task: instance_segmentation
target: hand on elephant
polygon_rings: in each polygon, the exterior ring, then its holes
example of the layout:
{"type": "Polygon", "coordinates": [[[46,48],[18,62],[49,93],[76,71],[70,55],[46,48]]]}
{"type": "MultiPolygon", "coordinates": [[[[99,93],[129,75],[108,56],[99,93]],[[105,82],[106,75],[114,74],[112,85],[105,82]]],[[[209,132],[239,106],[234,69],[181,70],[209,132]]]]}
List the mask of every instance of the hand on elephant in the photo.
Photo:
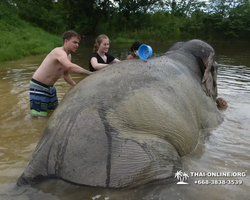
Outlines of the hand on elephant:
{"type": "Polygon", "coordinates": [[[220,96],[219,99],[218,97],[216,101],[218,109],[226,109],[228,106],[227,102],[222,98],[220,96]]]}

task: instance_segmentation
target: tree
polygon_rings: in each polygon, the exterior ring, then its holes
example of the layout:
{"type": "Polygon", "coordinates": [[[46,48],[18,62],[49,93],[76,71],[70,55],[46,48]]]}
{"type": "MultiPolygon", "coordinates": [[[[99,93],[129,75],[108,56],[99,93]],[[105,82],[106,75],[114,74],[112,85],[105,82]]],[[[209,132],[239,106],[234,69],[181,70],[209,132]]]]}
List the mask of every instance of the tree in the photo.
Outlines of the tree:
{"type": "Polygon", "coordinates": [[[116,2],[118,6],[118,11],[116,14],[116,19],[117,23],[119,20],[121,26],[119,26],[119,30],[127,30],[140,29],[147,24],[149,13],[152,11],[155,6],[159,5],[162,1],[156,0],[114,0],[115,4],[116,2]]]}
{"type": "Polygon", "coordinates": [[[56,2],[53,0],[12,0],[12,1],[16,6],[18,14],[21,18],[22,19],[42,28],[47,31],[51,33],[60,33],[65,27],[65,25],[60,14],[56,8],[56,2]]]}
{"type": "Polygon", "coordinates": [[[95,0],[73,0],[75,1],[69,0],[58,0],[58,2],[61,12],[62,17],[67,25],[68,30],[69,29],[74,29],[82,34],[86,35],[90,34],[94,32],[98,21],[104,17],[103,11],[102,11],[100,7],[96,4],[98,2],[95,0]]]}

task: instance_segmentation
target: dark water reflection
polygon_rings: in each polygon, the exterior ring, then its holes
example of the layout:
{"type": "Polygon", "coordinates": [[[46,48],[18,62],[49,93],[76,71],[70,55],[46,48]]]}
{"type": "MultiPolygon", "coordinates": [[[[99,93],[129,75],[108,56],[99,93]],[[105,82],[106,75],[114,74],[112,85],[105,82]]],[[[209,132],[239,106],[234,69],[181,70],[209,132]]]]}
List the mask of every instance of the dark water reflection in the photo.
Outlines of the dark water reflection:
{"type": "MultiPolygon", "coordinates": [[[[217,54],[217,61],[220,65],[218,79],[219,96],[227,99],[229,106],[227,110],[222,112],[225,118],[223,124],[211,132],[209,139],[204,143],[199,144],[196,150],[191,154],[183,158],[185,172],[245,172],[249,173],[246,177],[232,177],[228,179],[243,180],[243,185],[198,185],[193,182],[199,179],[226,179],[222,177],[206,178],[189,177],[189,185],[182,185],[162,183],[129,190],[108,190],[78,187],[61,181],[51,180],[45,183],[40,184],[34,188],[27,187],[17,190],[13,190],[16,180],[23,171],[28,162],[45,126],[47,120],[40,121],[36,119],[31,118],[29,114],[29,81],[32,75],[44,57],[44,55],[28,57],[18,61],[0,63],[0,95],[1,99],[0,110],[0,142],[0,200],[17,199],[25,200],[28,199],[35,200],[46,199],[57,200],[108,199],[112,200],[129,199],[127,200],[150,199],[192,200],[195,199],[214,200],[229,199],[227,200],[239,199],[244,200],[249,199],[250,180],[249,163],[250,163],[250,147],[249,143],[250,139],[250,91],[250,49],[249,45],[243,44],[212,44],[217,54]]],[[[73,55],[73,61],[87,69],[88,67],[88,58],[91,52],[92,46],[84,46],[83,44],[76,54],[73,55]]],[[[110,53],[116,56],[120,59],[124,59],[127,56],[130,46],[126,44],[115,44],[111,43],[110,53]]],[[[70,87],[62,78],[56,84],[59,102],[70,87]]],[[[169,45],[152,45],[154,52],[153,56],[159,56],[164,54],[169,45]]],[[[74,80],[78,82],[82,79],[82,75],[72,74],[74,80]]]]}

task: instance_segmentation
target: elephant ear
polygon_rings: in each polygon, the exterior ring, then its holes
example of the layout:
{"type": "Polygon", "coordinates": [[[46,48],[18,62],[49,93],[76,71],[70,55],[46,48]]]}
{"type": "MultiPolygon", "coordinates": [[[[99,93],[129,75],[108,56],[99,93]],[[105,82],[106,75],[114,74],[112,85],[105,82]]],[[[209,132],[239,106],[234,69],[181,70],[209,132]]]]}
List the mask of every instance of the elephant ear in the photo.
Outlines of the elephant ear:
{"type": "Polygon", "coordinates": [[[207,60],[204,63],[204,59],[203,62],[205,66],[205,69],[202,80],[202,88],[205,93],[209,96],[213,98],[215,102],[217,95],[217,67],[215,66],[214,57],[214,53],[210,52],[210,54],[207,60]]]}

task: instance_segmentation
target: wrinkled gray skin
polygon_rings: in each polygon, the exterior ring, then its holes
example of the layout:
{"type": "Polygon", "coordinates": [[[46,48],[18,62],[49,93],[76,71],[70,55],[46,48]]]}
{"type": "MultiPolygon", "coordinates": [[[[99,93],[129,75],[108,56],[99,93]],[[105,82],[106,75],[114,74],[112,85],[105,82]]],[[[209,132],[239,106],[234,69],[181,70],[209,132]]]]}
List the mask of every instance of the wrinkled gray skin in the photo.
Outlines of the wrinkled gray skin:
{"type": "Polygon", "coordinates": [[[18,185],[36,183],[47,178],[54,178],[64,180],[78,185],[108,188],[120,188],[140,186],[147,183],[158,180],[163,180],[173,177],[177,170],[182,169],[181,157],[187,155],[195,149],[203,129],[213,128],[219,125],[222,120],[214,101],[217,95],[216,80],[216,67],[214,63],[214,49],[206,43],[199,40],[191,40],[176,49],[172,49],[165,55],[147,60],[129,60],[114,64],[97,72],[81,81],[68,92],[52,115],[34,152],[30,162],[24,172],[18,180],[18,185]]]}

